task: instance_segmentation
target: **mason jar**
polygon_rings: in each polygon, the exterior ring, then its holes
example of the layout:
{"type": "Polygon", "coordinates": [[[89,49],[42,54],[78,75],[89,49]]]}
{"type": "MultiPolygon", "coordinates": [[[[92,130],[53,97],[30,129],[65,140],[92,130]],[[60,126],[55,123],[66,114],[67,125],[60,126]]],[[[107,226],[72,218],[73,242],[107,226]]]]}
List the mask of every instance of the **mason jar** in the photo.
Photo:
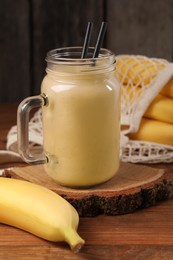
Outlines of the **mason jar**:
{"type": "Polygon", "coordinates": [[[46,74],[41,85],[41,95],[27,98],[19,105],[18,112],[18,142],[19,152],[24,160],[29,163],[35,164],[44,163],[45,172],[61,185],[73,187],[84,187],[96,185],[108,181],[116,174],[119,167],[120,116],[120,85],[115,76],[115,55],[109,50],[105,49],[101,49],[98,58],[92,58],[94,48],[89,48],[88,56],[85,60],[80,58],[82,48],[78,47],[71,47],[67,48],[62,48],[49,51],[46,58],[47,63],[46,74]],[[43,138],[44,157],[36,158],[30,154],[28,147],[28,115],[30,109],[36,106],[42,106],[43,138]]]}

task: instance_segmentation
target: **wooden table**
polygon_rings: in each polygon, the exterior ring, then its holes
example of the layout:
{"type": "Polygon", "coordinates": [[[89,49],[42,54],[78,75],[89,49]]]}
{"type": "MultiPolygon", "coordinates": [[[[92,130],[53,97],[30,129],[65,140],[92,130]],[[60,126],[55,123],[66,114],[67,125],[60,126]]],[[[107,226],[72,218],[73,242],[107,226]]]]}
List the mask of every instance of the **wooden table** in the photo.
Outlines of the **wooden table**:
{"type": "MultiPolygon", "coordinates": [[[[21,230],[8,226],[0,224],[0,259],[41,259],[95,259],[114,259],[129,260],[140,259],[173,260],[173,199],[170,199],[155,206],[142,210],[137,211],[131,214],[115,216],[105,216],[101,215],[93,218],[80,218],[79,233],[86,241],[86,244],[79,254],[73,254],[65,243],[53,243],[45,241],[21,230]]],[[[5,149],[7,133],[11,126],[16,124],[16,105],[2,104],[0,106],[0,149],[5,149]]],[[[169,164],[167,165],[157,165],[154,167],[165,167],[173,170],[173,164],[169,164]]],[[[0,165],[1,169],[10,165],[0,165]]]]}

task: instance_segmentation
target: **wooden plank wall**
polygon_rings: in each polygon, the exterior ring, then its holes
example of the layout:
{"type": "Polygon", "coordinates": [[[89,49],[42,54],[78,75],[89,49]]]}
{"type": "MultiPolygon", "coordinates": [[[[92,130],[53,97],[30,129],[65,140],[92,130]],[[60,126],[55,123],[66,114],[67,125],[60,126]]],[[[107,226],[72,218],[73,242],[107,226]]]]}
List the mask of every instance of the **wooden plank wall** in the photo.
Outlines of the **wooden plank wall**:
{"type": "Polygon", "coordinates": [[[141,54],[149,56],[165,58],[172,62],[173,56],[173,0],[109,0],[89,0],[85,1],[79,0],[19,0],[15,1],[9,0],[0,0],[0,7],[0,102],[19,102],[24,98],[31,95],[39,94],[41,81],[45,73],[45,68],[46,64],[44,60],[47,51],[59,47],[82,45],[88,20],[94,22],[94,28],[91,43],[94,46],[100,25],[102,20],[108,21],[108,28],[105,40],[104,46],[112,50],[117,54],[141,54]]]}

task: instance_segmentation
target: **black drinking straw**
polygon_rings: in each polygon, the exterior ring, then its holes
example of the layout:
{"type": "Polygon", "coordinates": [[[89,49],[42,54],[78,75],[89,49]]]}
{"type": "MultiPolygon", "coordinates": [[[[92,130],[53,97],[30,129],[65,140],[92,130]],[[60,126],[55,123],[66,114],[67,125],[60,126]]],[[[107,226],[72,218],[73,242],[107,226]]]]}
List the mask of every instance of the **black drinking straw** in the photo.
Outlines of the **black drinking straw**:
{"type": "Polygon", "coordinates": [[[106,22],[102,22],[101,26],[97,40],[93,55],[93,58],[97,58],[99,54],[101,46],[102,45],[105,34],[107,28],[107,24],[106,22]]]}
{"type": "Polygon", "coordinates": [[[92,30],[93,26],[93,23],[89,22],[88,23],[87,28],[84,41],[83,47],[82,51],[81,58],[85,58],[87,57],[88,49],[91,37],[92,30]]]}

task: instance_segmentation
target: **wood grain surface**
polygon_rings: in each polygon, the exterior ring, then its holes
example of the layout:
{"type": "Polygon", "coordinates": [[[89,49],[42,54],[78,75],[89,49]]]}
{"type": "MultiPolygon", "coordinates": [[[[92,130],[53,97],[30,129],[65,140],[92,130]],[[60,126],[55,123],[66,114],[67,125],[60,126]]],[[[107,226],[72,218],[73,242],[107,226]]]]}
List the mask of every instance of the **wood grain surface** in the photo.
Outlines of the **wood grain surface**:
{"type": "Polygon", "coordinates": [[[130,163],[121,163],[118,173],[110,180],[102,184],[93,187],[80,189],[81,188],[76,188],[64,187],[60,185],[51,178],[48,175],[45,171],[43,165],[23,167],[15,167],[8,170],[4,170],[4,175],[10,176],[13,178],[23,179],[46,187],[50,189],[63,197],[73,205],[81,217],[100,215],[98,214],[115,215],[124,214],[133,212],[139,209],[155,205],[162,200],[170,199],[173,195],[173,172],[169,172],[161,169],[155,169],[147,166],[128,164],[130,163]]]}
{"type": "Polygon", "coordinates": [[[131,214],[112,217],[99,216],[92,218],[81,218],[78,233],[86,240],[86,244],[79,254],[74,255],[66,244],[62,243],[51,243],[43,240],[23,231],[4,225],[0,225],[0,259],[40,259],[86,259],[90,260],[101,259],[105,259],[132,260],[137,259],[144,260],[148,259],[155,260],[171,260],[173,256],[173,214],[171,209],[173,201],[172,200],[155,207],[153,207],[131,214]]]}

